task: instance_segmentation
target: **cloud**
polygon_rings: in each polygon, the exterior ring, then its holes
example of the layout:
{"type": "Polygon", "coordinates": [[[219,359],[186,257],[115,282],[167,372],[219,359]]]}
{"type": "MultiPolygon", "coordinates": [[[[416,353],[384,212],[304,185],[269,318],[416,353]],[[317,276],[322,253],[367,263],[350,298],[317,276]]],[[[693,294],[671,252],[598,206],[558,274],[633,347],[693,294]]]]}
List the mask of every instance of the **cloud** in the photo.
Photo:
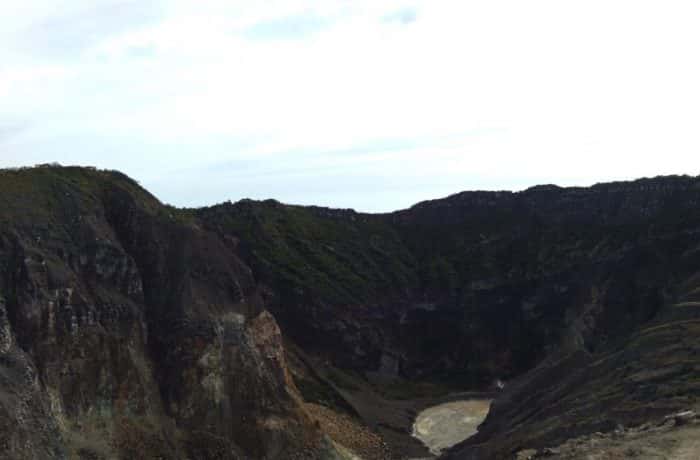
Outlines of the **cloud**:
{"type": "Polygon", "coordinates": [[[152,45],[143,45],[139,46],[133,46],[128,48],[127,52],[130,57],[139,58],[152,58],[156,57],[156,48],[152,45]]]}
{"type": "Polygon", "coordinates": [[[392,23],[409,24],[414,22],[417,20],[418,14],[416,9],[407,7],[395,11],[384,16],[383,20],[388,23],[392,23]]]}
{"type": "Polygon", "coordinates": [[[157,2],[150,2],[118,0],[103,0],[95,2],[72,2],[76,7],[54,13],[39,19],[24,29],[21,35],[25,50],[46,59],[55,60],[79,57],[82,52],[104,40],[142,26],[155,23],[160,18],[162,13],[157,2]]]}
{"type": "Polygon", "coordinates": [[[254,40],[280,40],[299,39],[307,37],[331,25],[330,21],[316,16],[312,14],[301,14],[294,16],[281,18],[257,23],[251,26],[244,31],[244,36],[254,40]]]}
{"type": "Polygon", "coordinates": [[[12,139],[23,132],[28,129],[28,125],[29,124],[17,121],[4,123],[5,122],[0,121],[0,144],[4,143],[12,139]]]}
{"type": "Polygon", "coordinates": [[[520,188],[540,182],[576,184],[665,173],[697,173],[700,64],[691,58],[700,33],[693,21],[700,9],[694,2],[677,0],[660,9],[651,2],[594,0],[585,6],[551,0],[444,1],[274,0],[270,2],[158,0],[154,2],[65,0],[53,1],[0,2],[0,119],[4,125],[27,127],[4,137],[0,166],[56,161],[122,169],[176,204],[213,202],[244,195],[379,210],[395,208],[422,193],[421,199],[470,188],[520,188]]]}

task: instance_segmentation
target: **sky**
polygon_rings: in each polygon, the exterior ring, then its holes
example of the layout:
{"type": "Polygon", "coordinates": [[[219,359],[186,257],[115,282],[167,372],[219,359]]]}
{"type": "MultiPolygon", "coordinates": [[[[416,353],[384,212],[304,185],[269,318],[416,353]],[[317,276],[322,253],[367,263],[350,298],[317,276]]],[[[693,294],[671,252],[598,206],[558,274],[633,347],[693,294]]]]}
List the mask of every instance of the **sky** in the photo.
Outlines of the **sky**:
{"type": "Polygon", "coordinates": [[[249,197],[379,212],[403,208],[416,202],[466,190],[519,190],[538,184],[580,185],[665,174],[700,175],[700,4],[695,0],[550,0],[386,0],[245,0],[3,0],[0,4],[0,168],[55,162],[122,170],[164,201],[177,206],[199,206],[249,197]]]}

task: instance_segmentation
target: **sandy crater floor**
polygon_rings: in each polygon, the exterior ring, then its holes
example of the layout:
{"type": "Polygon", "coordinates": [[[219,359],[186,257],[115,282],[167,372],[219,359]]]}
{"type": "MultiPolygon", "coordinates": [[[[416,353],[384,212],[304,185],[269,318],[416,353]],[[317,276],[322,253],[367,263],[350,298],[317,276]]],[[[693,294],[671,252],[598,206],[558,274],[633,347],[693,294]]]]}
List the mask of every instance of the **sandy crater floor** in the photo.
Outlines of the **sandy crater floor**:
{"type": "Polygon", "coordinates": [[[491,400],[470,400],[451,402],[431,407],[419,413],[413,427],[413,435],[424,443],[434,455],[438,455],[442,450],[452,446],[475,434],[478,426],[486,417],[489,411],[491,400]]]}

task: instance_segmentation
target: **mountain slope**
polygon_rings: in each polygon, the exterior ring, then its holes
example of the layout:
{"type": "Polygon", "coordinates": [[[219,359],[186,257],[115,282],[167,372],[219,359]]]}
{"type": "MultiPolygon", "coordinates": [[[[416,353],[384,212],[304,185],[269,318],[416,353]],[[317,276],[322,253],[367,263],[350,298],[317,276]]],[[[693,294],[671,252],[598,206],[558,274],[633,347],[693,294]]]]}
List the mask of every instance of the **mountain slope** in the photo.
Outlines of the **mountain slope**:
{"type": "Polygon", "coordinates": [[[368,215],[345,211],[297,207],[271,202],[240,202],[197,211],[205,226],[218,234],[239,237],[244,256],[260,281],[273,288],[272,309],[294,337],[320,349],[330,346],[339,363],[365,369],[379,369],[383,359],[398,373],[410,377],[462,374],[469,383],[489,383],[492,378],[523,373],[559,345],[564,331],[574,328],[578,336],[568,338],[594,350],[610,337],[626,333],[653,316],[684,273],[676,273],[676,256],[692,246],[697,222],[698,179],[685,177],[670,177],[571,189],[540,187],[523,192],[467,192],[387,215],[368,215]],[[332,343],[321,343],[330,331],[335,334],[332,343]],[[589,323],[579,324],[580,314],[587,314],[589,323]],[[476,353],[482,358],[478,363],[469,358],[476,353]]]}
{"type": "Polygon", "coordinates": [[[286,369],[280,332],[272,316],[266,312],[249,268],[236,256],[236,247],[199,228],[195,221],[166,207],[122,174],[75,168],[42,168],[0,172],[0,390],[0,458],[33,458],[277,458],[322,452],[323,440],[301,409],[286,369]]]}
{"type": "Polygon", "coordinates": [[[6,458],[336,458],[338,454],[304,408],[310,407],[332,425],[334,411],[344,423],[358,423],[346,389],[370,384],[379,392],[410,399],[419,380],[459,390],[485,389],[497,379],[508,381],[477,437],[447,454],[455,458],[507,458],[522,449],[552,446],[579,435],[639,423],[698,403],[697,307],[700,272],[700,178],[664,177],[581,188],[537,187],[521,192],[466,192],[383,215],[246,200],[191,211],[165,206],[127,177],[118,173],[80,168],[46,167],[0,173],[0,445],[6,458]]]}
{"type": "Polygon", "coordinates": [[[614,428],[619,424],[639,424],[651,417],[693,406],[698,396],[692,376],[697,368],[694,283],[700,271],[700,179],[688,177],[661,177],[582,188],[536,187],[523,192],[466,192],[387,215],[366,215],[345,211],[291,207],[274,203],[249,202],[201,210],[200,218],[216,233],[240,235],[242,241],[254,241],[244,255],[260,279],[273,287],[271,307],[291,336],[343,367],[350,367],[372,378],[379,376],[426,379],[465,388],[487,387],[495,378],[512,379],[474,443],[483,444],[453,455],[507,456],[524,447],[552,445],[579,434],[614,428]],[[382,251],[373,251],[372,241],[391,242],[389,253],[399,254],[400,265],[384,265],[382,251]],[[318,279],[290,276],[283,290],[275,290],[283,270],[318,273],[318,279]],[[352,275],[363,281],[354,284],[351,294],[338,299],[328,287],[349,287],[342,279],[352,275]],[[244,227],[252,212],[263,225],[254,229],[244,227]],[[294,247],[294,254],[264,248],[268,245],[294,247]],[[326,251],[334,261],[352,261],[333,264],[311,251],[326,251]],[[396,276],[385,288],[372,281],[396,276]],[[298,213],[304,213],[303,227],[291,216],[298,213]],[[657,375],[649,369],[670,369],[657,375]]]}

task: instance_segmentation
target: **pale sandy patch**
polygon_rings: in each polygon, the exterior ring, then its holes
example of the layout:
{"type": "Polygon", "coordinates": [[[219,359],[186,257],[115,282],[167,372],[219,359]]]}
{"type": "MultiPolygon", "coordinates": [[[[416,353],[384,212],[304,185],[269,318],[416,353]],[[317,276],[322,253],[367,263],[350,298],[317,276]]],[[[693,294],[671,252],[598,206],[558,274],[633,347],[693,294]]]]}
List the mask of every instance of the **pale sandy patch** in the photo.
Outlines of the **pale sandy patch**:
{"type": "Polygon", "coordinates": [[[447,403],[431,407],[419,413],[413,427],[413,435],[424,443],[434,455],[438,455],[441,451],[458,443],[475,434],[479,425],[486,417],[489,411],[491,400],[466,400],[447,403]]]}

